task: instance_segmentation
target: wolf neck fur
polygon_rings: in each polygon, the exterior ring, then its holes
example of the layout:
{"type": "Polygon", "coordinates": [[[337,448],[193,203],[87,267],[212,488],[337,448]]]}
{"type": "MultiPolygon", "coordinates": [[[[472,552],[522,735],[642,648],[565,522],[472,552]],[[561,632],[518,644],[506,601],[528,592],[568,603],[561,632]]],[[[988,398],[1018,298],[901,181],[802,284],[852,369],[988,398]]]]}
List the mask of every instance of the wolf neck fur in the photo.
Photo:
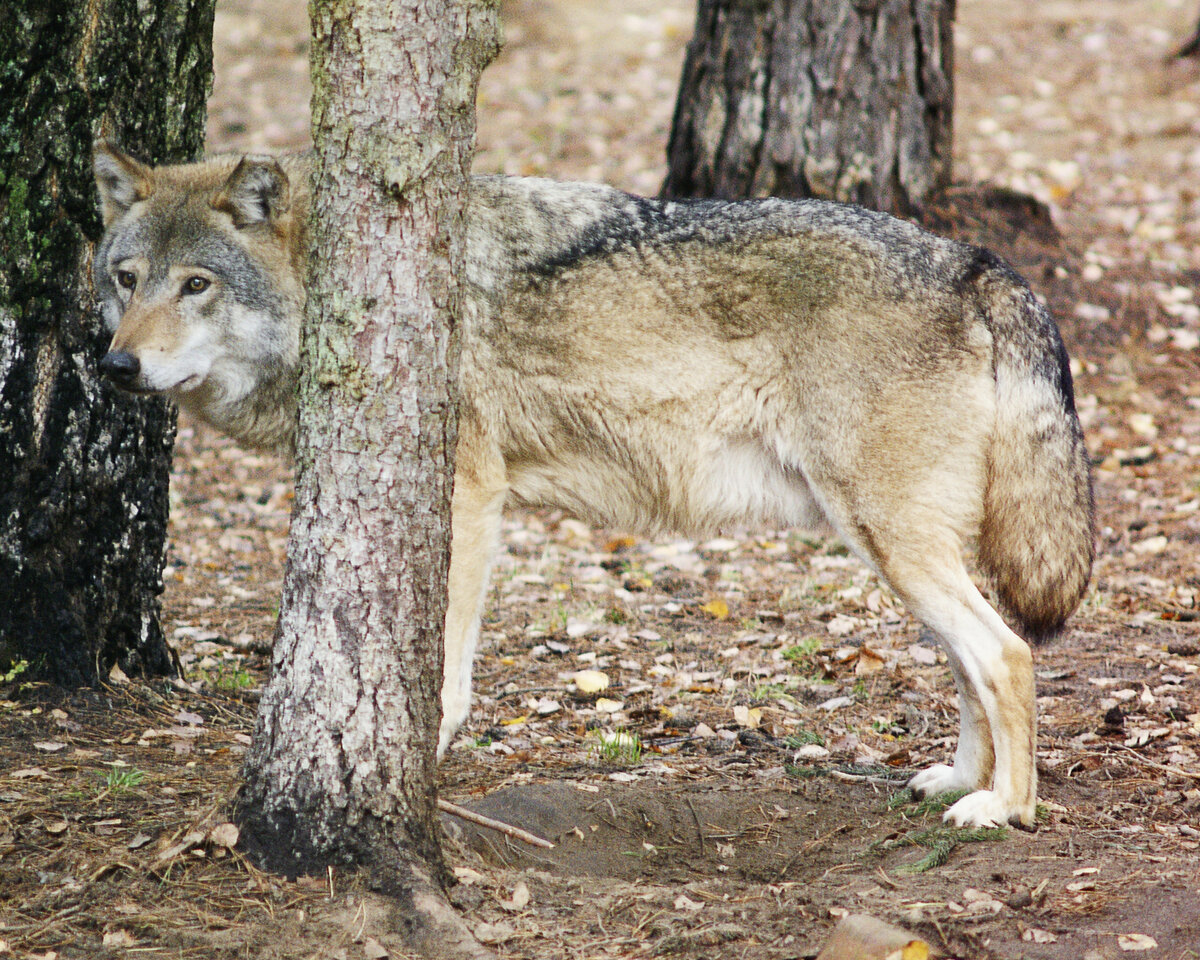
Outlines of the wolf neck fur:
{"type": "Polygon", "coordinates": [[[298,414],[297,393],[299,364],[278,368],[273,376],[259,377],[253,390],[240,396],[232,396],[217,383],[210,380],[195,390],[177,394],[175,398],[180,407],[196,418],[227,434],[247,446],[272,450],[290,460],[294,455],[296,428],[298,414]]]}

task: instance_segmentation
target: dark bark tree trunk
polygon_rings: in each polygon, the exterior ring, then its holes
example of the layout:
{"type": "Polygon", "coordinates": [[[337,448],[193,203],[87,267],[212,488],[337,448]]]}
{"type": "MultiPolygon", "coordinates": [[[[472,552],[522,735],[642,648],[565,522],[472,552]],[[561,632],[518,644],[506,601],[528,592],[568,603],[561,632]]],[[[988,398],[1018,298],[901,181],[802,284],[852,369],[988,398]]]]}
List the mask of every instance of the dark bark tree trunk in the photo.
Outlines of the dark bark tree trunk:
{"type": "Polygon", "coordinates": [[[453,956],[479,950],[439,894],[446,877],[439,844],[435,780],[449,541],[449,508],[457,430],[454,399],[458,352],[453,317],[458,310],[467,181],[474,136],[474,96],[479,73],[497,49],[495,4],[478,0],[346,0],[312,3],[315,167],[310,223],[312,248],[300,394],[296,500],[272,677],[263,697],[238,809],[247,846],[285,872],[351,864],[369,867],[375,883],[400,897],[436,956],[453,956]]]}
{"type": "Polygon", "coordinates": [[[814,197],[855,203],[901,215],[918,213],[928,199],[950,185],[952,120],[952,28],[955,0],[699,0],[695,34],[687,53],[668,149],[669,172],[662,191],[665,197],[712,196],[733,199],[757,196],[814,197]]]}
{"type": "Polygon", "coordinates": [[[87,266],[100,229],[90,157],[93,138],[103,132],[149,159],[178,161],[197,155],[203,144],[206,99],[211,79],[212,0],[14,0],[5,4],[0,49],[0,475],[0,667],[22,658],[45,679],[69,685],[92,683],[117,664],[127,673],[166,673],[174,668],[158,620],[174,416],[165,401],[123,395],[104,382],[96,367],[109,341],[93,305],[87,266]]]}

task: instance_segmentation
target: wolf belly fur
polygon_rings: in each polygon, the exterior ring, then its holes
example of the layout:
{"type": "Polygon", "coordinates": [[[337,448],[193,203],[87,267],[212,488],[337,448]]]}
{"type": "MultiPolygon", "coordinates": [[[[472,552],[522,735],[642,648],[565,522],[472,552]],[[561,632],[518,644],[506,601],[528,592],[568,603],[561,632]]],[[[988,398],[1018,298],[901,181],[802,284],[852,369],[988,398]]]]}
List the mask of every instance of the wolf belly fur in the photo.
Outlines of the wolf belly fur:
{"type": "MultiPolygon", "coordinates": [[[[953,765],[935,765],[911,781],[919,793],[969,789],[946,815],[957,824],[1033,823],[1036,796],[1034,688],[1029,644],[1058,633],[1086,590],[1093,556],[1092,487],[1065,352],[1053,321],[1019,277],[987,251],[935,237],[886,215],[818,201],[660,202],[593,185],[479,176],[471,184],[461,332],[460,407],[440,751],[466,717],[481,607],[505,504],[553,505],[593,522],[639,532],[704,534],[732,524],[818,528],[839,536],[939,638],[946,652],[959,694],[962,727],[953,765]],[[964,549],[973,542],[1015,633],[979,592],[964,566],[964,549]]],[[[289,452],[293,443],[307,215],[307,173],[300,159],[220,158],[186,166],[149,168],[102,143],[96,149],[96,176],[107,230],[94,259],[96,282],[114,338],[102,367],[127,389],[165,392],[191,413],[247,443],[289,452]]]]}

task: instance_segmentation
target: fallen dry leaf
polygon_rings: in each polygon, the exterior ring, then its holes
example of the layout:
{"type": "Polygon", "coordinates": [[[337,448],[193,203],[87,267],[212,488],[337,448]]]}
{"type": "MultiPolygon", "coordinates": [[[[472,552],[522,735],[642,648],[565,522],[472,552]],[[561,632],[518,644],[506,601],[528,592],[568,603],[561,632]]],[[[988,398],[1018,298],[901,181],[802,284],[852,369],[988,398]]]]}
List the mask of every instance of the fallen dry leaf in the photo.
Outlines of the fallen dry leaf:
{"type": "Polygon", "coordinates": [[[514,888],[511,897],[507,900],[500,901],[500,905],[503,909],[514,912],[522,910],[529,904],[531,897],[527,886],[524,881],[518,881],[514,888]]]}
{"type": "Polygon", "coordinates": [[[605,544],[604,549],[607,553],[615,553],[619,551],[630,549],[637,545],[637,541],[634,537],[622,536],[610,540],[605,544]]]}
{"type": "Polygon", "coordinates": [[[176,857],[204,841],[205,835],[203,831],[190,831],[177,843],[172,845],[157,856],[153,862],[156,866],[176,857]]]}
{"type": "Polygon", "coordinates": [[[763,712],[761,708],[749,708],[743,705],[738,705],[733,708],[734,720],[739,726],[752,729],[756,728],[760,725],[763,712]]]}
{"type": "Polygon", "coordinates": [[[475,926],[474,931],[476,937],[481,943],[490,944],[501,943],[510,939],[515,935],[515,930],[510,924],[502,921],[495,923],[481,923],[475,926]]]}
{"type": "Polygon", "coordinates": [[[605,672],[598,670],[585,670],[575,673],[572,679],[578,691],[585,694],[597,693],[606,689],[610,684],[609,676],[605,672]]]}
{"type": "Polygon", "coordinates": [[[1143,412],[1131,414],[1128,419],[1129,426],[1132,431],[1140,436],[1151,439],[1157,437],[1159,432],[1154,420],[1153,415],[1143,412]]]}
{"type": "Polygon", "coordinates": [[[851,914],[841,908],[830,907],[830,914],[841,918],[833,933],[818,955],[817,960],[927,960],[929,953],[928,944],[905,930],[864,914],[851,914]]]}
{"type": "Polygon", "coordinates": [[[730,614],[730,610],[728,604],[722,598],[716,598],[701,606],[701,611],[718,620],[724,620],[728,618],[730,614]]]}
{"type": "Polygon", "coordinates": [[[1132,952],[1143,951],[1157,949],[1158,945],[1157,941],[1152,937],[1148,935],[1137,933],[1130,933],[1118,935],[1118,944],[1121,950],[1132,952]]]}
{"type": "Polygon", "coordinates": [[[929,666],[936,665],[938,658],[937,650],[917,644],[913,644],[908,647],[908,652],[911,658],[918,664],[929,666]]]}
{"type": "Polygon", "coordinates": [[[883,669],[886,661],[880,656],[865,646],[860,649],[855,666],[855,674],[859,676],[874,674],[883,669]]]}
{"type": "Polygon", "coordinates": [[[826,628],[829,634],[835,637],[847,636],[857,631],[861,625],[860,621],[856,618],[844,615],[839,613],[826,623],[826,628]]]}
{"type": "Polygon", "coordinates": [[[216,846],[231,849],[236,846],[240,835],[239,828],[233,823],[226,822],[215,826],[210,832],[208,838],[209,842],[216,846]]]}

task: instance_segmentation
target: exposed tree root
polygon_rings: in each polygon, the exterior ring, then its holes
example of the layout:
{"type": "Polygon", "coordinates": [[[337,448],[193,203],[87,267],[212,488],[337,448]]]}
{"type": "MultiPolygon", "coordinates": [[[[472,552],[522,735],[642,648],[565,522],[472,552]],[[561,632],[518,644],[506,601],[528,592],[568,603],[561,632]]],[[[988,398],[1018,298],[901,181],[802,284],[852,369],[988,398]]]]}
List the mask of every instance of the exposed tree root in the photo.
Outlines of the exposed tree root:
{"type": "Polygon", "coordinates": [[[460,916],[449,903],[443,891],[419,865],[409,865],[401,869],[409,875],[389,892],[393,893],[397,902],[393,916],[395,932],[402,938],[406,949],[431,960],[495,960],[496,955],[477,940],[460,916]]]}

